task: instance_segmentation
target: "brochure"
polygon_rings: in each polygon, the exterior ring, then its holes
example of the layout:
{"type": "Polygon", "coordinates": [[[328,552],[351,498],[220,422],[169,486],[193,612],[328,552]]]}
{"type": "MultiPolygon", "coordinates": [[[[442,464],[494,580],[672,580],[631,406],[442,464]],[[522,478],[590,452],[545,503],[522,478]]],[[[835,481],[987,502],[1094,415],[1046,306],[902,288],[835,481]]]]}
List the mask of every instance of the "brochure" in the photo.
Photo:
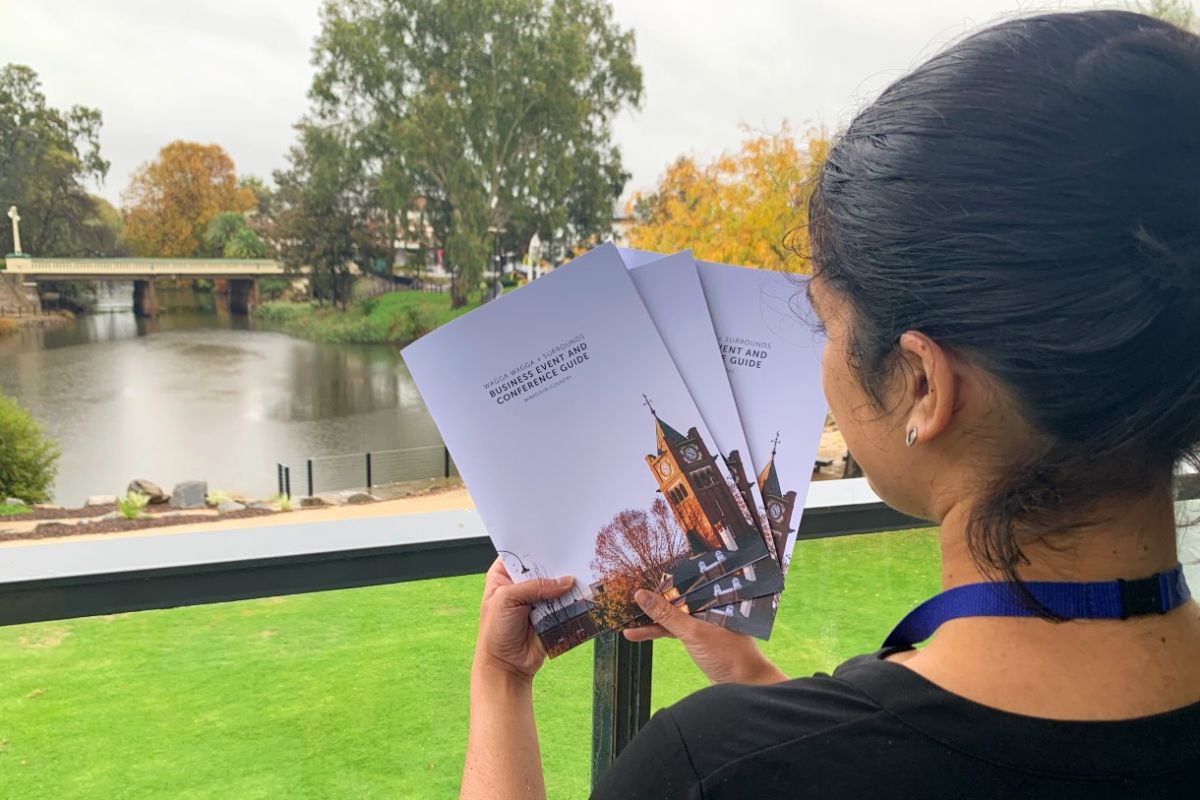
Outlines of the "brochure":
{"type": "Polygon", "coordinates": [[[522,288],[428,334],[404,350],[402,355],[476,504],[478,512],[514,580],[573,575],[576,587],[562,599],[537,604],[530,617],[549,654],[556,655],[604,631],[621,628],[639,614],[631,596],[639,587],[684,594],[698,583],[700,560],[730,570],[751,565],[769,554],[762,536],[731,483],[735,481],[641,299],[615,245],[605,244],[522,288]]]}
{"type": "MultiPolygon", "coordinates": [[[[685,251],[665,257],[646,251],[621,249],[622,257],[630,268],[633,281],[704,421],[732,479],[730,487],[760,531],[766,531],[758,485],[748,477],[756,474],[745,457],[749,450],[691,251],[685,251]]],[[[684,599],[692,612],[735,600],[775,594],[783,588],[782,574],[775,558],[765,558],[759,563],[734,571],[719,550],[710,561],[703,559],[688,563],[696,568],[699,574],[686,576],[696,585],[683,596],[675,588],[666,593],[672,600],[684,599]]],[[[774,556],[771,538],[763,533],[769,555],[774,556]]]]}
{"type": "MultiPolygon", "coordinates": [[[[757,482],[780,568],[786,574],[811,479],[827,408],[820,383],[821,357],[824,340],[816,331],[802,276],[700,261],[697,268],[749,448],[750,462],[758,469],[757,482]]],[[[769,636],[778,606],[778,595],[701,611],[700,618],[764,638],[769,636]]]]}

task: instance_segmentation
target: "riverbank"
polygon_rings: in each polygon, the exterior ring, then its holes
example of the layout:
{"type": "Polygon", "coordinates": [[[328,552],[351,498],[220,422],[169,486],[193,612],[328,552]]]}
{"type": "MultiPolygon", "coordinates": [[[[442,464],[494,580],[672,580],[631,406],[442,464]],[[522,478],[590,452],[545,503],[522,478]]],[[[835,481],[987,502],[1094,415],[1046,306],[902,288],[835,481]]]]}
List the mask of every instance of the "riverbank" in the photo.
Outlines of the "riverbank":
{"type": "Polygon", "coordinates": [[[20,316],[8,316],[0,315],[0,337],[7,335],[14,334],[22,328],[58,328],[70,326],[76,317],[69,310],[52,313],[29,314],[20,316]]]}
{"type": "Polygon", "coordinates": [[[294,508],[288,511],[251,508],[222,513],[213,508],[179,511],[159,510],[139,519],[114,518],[115,505],[57,511],[39,510],[34,514],[0,518],[0,546],[20,546],[36,540],[69,538],[73,541],[102,538],[228,530],[384,516],[391,516],[473,508],[473,501],[459,480],[432,479],[374,488],[374,492],[380,499],[365,503],[294,508]]]}
{"type": "Polygon", "coordinates": [[[478,295],[472,296],[468,304],[452,310],[450,295],[409,290],[388,293],[353,303],[346,310],[315,306],[311,303],[279,302],[266,303],[254,312],[257,319],[287,334],[323,343],[340,344],[389,344],[406,345],[432,330],[480,306],[478,295]]]}

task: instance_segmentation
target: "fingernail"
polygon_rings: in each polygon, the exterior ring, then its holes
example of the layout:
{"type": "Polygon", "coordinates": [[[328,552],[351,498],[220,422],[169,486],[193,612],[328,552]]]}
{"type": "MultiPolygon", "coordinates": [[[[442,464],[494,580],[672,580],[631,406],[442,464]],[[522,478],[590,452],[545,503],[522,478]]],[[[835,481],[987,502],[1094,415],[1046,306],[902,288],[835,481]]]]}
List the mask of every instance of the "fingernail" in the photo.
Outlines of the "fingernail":
{"type": "Polygon", "coordinates": [[[560,577],[557,581],[558,585],[563,588],[567,588],[573,584],[575,579],[571,576],[560,577]]]}

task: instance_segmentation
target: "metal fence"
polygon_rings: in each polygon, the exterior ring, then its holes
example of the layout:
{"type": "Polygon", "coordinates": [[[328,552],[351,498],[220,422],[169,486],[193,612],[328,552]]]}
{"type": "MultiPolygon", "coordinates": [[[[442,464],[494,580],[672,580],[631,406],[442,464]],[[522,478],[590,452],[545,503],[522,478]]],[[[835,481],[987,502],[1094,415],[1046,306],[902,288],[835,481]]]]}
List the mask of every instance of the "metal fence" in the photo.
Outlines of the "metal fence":
{"type": "Polygon", "coordinates": [[[39,308],[32,306],[12,306],[0,305],[0,317],[16,317],[37,316],[41,313],[39,308]]]}
{"type": "MultiPolygon", "coordinates": [[[[337,536],[320,523],[284,524],[274,528],[208,533],[58,543],[50,545],[10,548],[0,566],[0,626],[294,594],[483,573],[497,556],[476,514],[465,511],[406,517],[359,520],[361,526],[378,525],[382,533],[356,538],[355,528],[344,521],[325,524],[337,528],[337,536]],[[424,527],[407,541],[397,537],[406,524],[424,527]],[[204,548],[187,538],[206,536],[204,548]]],[[[631,643],[619,635],[605,634],[594,641],[592,741],[593,784],[650,717],[653,642],[631,643]]],[[[811,493],[797,536],[805,540],[909,528],[926,524],[890,509],[876,499],[862,478],[817,485],[841,484],[839,497],[855,500],[813,506],[811,493]]],[[[1179,501],[1200,498],[1200,475],[1186,475],[1177,480],[1176,496],[1179,501]]]]}
{"type": "Polygon", "coordinates": [[[276,465],[278,493],[291,497],[294,491],[303,490],[308,497],[321,493],[357,489],[369,490],[377,486],[436,478],[448,478],[458,476],[457,469],[445,445],[429,446],[307,458],[297,471],[294,484],[290,465],[280,463],[276,465]]]}

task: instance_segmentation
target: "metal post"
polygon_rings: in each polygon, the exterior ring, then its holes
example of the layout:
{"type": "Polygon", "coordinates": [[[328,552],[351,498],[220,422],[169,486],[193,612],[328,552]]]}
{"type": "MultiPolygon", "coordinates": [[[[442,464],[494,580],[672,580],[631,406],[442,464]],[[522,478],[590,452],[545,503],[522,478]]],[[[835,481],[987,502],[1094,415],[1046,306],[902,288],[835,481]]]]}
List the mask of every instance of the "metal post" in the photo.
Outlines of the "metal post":
{"type": "Polygon", "coordinates": [[[592,787],[596,786],[618,755],[649,719],[652,675],[652,642],[634,643],[628,641],[619,632],[604,634],[594,639],[592,765],[592,787]]]}
{"type": "Polygon", "coordinates": [[[307,496],[311,498],[314,494],[313,467],[313,459],[309,457],[306,461],[307,469],[307,496]]]}
{"type": "Polygon", "coordinates": [[[450,478],[450,456],[448,448],[444,447],[444,478],[450,478]]]}
{"type": "Polygon", "coordinates": [[[285,494],[284,477],[284,465],[277,461],[277,483],[278,493],[281,497],[285,494]]]}
{"type": "Polygon", "coordinates": [[[285,491],[285,495],[290,499],[292,496],[290,473],[290,466],[285,466],[284,469],[285,491]]]}
{"type": "Polygon", "coordinates": [[[372,455],[370,451],[365,454],[366,466],[366,487],[368,491],[373,487],[372,472],[372,455]]]}

